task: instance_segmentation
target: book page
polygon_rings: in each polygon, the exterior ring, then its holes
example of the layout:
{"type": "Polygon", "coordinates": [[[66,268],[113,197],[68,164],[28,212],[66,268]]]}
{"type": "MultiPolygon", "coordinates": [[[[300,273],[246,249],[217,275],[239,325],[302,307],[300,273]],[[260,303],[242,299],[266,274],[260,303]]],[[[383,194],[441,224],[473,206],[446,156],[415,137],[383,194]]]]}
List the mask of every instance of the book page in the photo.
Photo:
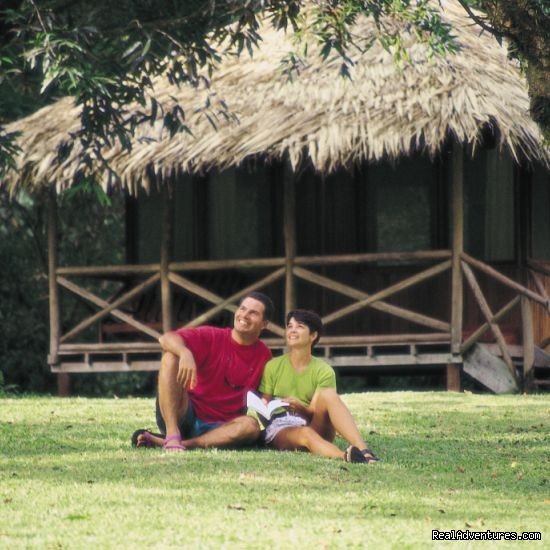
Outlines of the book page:
{"type": "Polygon", "coordinates": [[[249,391],[247,394],[247,406],[255,410],[259,413],[266,418],[270,418],[273,411],[281,407],[289,406],[285,401],[279,399],[275,399],[269,402],[267,406],[266,405],[261,398],[257,396],[254,392],[249,391]]]}

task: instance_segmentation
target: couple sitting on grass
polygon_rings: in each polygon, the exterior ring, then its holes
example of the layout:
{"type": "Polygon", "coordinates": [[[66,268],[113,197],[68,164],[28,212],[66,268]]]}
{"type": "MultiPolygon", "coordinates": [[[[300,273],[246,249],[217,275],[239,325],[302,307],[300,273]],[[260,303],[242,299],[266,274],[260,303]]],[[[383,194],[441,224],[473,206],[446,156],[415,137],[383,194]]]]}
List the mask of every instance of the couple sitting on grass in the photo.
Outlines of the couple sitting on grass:
{"type": "Polygon", "coordinates": [[[305,309],[288,312],[286,322],[286,340],[288,352],[281,357],[271,358],[271,352],[258,338],[267,325],[274,306],[268,296],[254,291],[243,299],[235,313],[233,328],[224,329],[206,326],[165,333],[159,340],[164,352],[159,373],[156,409],[157,424],[163,435],[137,429],[132,438],[132,445],[139,447],[162,447],[165,451],[180,452],[193,448],[228,447],[253,444],[263,438],[268,446],[282,450],[304,450],[325,457],[342,459],[347,462],[368,463],[378,461],[364,441],[348,409],[336,391],[335,371],[328,364],[312,355],[312,349],[319,339],[322,323],[318,315],[305,309]],[[242,416],[246,393],[258,389],[265,403],[277,397],[288,403],[288,409],[265,425],[251,412],[242,416]],[[337,432],[350,444],[344,452],[332,443],[337,432]]]}

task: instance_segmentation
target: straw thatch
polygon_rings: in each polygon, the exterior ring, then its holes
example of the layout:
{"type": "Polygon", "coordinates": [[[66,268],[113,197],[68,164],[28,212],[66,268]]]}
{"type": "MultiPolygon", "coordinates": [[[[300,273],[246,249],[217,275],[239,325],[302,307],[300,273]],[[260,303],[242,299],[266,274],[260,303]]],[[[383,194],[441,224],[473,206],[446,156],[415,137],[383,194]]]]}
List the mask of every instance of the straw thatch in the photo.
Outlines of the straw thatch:
{"type": "MultiPolygon", "coordinates": [[[[162,178],[180,172],[193,172],[236,165],[253,154],[282,159],[286,154],[294,167],[308,156],[314,168],[325,173],[357,161],[399,157],[420,150],[435,155],[451,133],[460,141],[476,145],[482,128],[490,127],[503,147],[515,156],[548,160],[548,150],[543,148],[539,130],[528,114],[529,104],[525,81],[502,47],[487,33],[481,34],[455,2],[443,2],[443,18],[452,24],[461,47],[460,53],[442,58],[430,58],[426,48],[403,30],[412,63],[399,70],[390,54],[377,44],[365,52],[350,52],[354,62],[351,79],[338,77],[339,58],[325,61],[310,47],[306,63],[292,81],[281,71],[281,59],[296,48],[289,35],[265,25],[260,31],[263,41],[254,56],[226,57],[215,72],[210,88],[174,87],[161,78],[155,82],[155,98],[168,110],[176,100],[183,108],[191,134],[183,132],[171,137],[160,122],[142,125],[137,131],[131,154],[117,147],[104,152],[123,184],[134,191],[140,184],[148,188],[151,175],[162,178]],[[225,101],[233,117],[218,116],[215,129],[203,109],[208,100],[215,109],[225,101]]],[[[79,144],[61,165],[56,160],[57,147],[78,129],[78,110],[69,97],[7,127],[9,131],[22,132],[19,142],[23,150],[19,163],[19,176],[8,181],[12,189],[23,182],[35,186],[53,182],[59,190],[73,184],[79,168],[79,144]]],[[[372,20],[361,19],[353,32],[365,37],[377,32],[372,20]]],[[[110,180],[108,173],[98,169],[98,178],[106,186],[110,180]]]]}

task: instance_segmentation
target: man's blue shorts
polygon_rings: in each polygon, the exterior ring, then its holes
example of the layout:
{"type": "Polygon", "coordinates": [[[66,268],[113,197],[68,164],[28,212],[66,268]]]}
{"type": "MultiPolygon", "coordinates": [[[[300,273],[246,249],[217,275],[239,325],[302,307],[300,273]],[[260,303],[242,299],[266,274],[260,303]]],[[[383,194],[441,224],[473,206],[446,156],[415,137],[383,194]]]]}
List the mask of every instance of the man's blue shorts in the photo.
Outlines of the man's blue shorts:
{"type": "MultiPolygon", "coordinates": [[[[194,411],[191,401],[189,403],[186,413],[183,418],[180,418],[179,427],[182,438],[187,439],[196,437],[213,429],[223,424],[223,422],[206,422],[197,417],[194,411]]],[[[156,399],[156,421],[161,433],[166,434],[166,426],[161,414],[158,398],[156,399]]]]}

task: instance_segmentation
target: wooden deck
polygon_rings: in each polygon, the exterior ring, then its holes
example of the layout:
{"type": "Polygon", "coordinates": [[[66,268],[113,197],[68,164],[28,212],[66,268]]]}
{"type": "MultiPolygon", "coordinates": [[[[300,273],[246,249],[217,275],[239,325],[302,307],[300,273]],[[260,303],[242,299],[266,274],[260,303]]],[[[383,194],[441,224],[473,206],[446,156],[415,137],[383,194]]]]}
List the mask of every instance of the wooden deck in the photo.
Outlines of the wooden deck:
{"type": "MultiPolygon", "coordinates": [[[[462,358],[451,353],[449,336],[442,333],[434,333],[415,338],[411,337],[407,343],[397,335],[330,337],[322,338],[316,349],[316,354],[322,357],[336,369],[352,369],[360,373],[366,372],[379,367],[407,367],[438,366],[444,367],[450,364],[460,364],[462,358]]],[[[59,350],[59,363],[51,366],[54,373],[85,373],[147,371],[155,371],[159,369],[161,354],[160,346],[154,342],[136,342],[134,343],[111,343],[63,344],[59,350]]],[[[283,340],[266,338],[264,341],[276,356],[284,351],[285,345],[283,340]]]]}

